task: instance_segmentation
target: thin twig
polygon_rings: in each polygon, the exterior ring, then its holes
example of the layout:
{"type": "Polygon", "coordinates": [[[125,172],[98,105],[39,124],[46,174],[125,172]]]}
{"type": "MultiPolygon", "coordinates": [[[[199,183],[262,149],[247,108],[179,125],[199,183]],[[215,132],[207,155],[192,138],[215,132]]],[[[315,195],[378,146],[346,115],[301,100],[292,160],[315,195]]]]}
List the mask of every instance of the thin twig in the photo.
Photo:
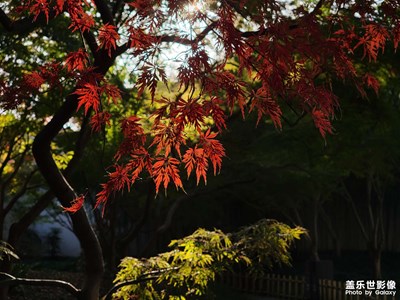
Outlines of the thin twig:
{"type": "Polygon", "coordinates": [[[13,285],[20,285],[43,286],[48,286],[59,287],[67,291],[73,295],[76,296],[80,291],[80,290],[70,283],[62,280],[44,279],[38,279],[22,278],[16,277],[10,274],[2,272],[0,272],[0,277],[4,277],[0,279],[0,286],[13,285]]]}

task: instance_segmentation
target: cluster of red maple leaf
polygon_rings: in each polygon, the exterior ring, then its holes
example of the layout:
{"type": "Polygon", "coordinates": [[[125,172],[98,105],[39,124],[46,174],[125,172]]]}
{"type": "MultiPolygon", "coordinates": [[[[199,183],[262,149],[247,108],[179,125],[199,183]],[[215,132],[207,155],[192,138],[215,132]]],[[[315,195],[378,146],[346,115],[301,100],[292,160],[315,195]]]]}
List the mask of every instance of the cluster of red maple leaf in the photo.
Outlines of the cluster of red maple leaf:
{"type": "MultiPolygon", "coordinates": [[[[172,184],[182,189],[181,168],[185,169],[188,177],[194,172],[198,184],[202,177],[205,183],[210,163],[215,174],[220,168],[226,150],[217,139],[217,132],[225,130],[227,117],[237,110],[244,116],[248,112],[256,111],[259,123],[263,117],[270,118],[277,129],[282,127],[282,104],[311,117],[322,136],[332,132],[331,120],[339,102],[331,88],[333,79],[337,78],[353,83],[363,94],[365,85],[377,91],[379,82],[370,74],[359,74],[354,61],[358,51],[370,61],[376,61],[379,52],[384,50],[386,43],[391,42],[396,50],[400,39],[400,1],[392,0],[383,2],[338,0],[320,1],[310,8],[300,6],[288,12],[282,1],[269,0],[263,1],[243,0],[201,1],[205,8],[190,14],[180,14],[193,1],[179,0],[149,0],[115,1],[126,8],[119,18],[109,15],[113,10],[104,9],[105,1],[59,0],[26,0],[15,10],[20,13],[28,11],[35,19],[44,14],[47,21],[67,12],[72,32],[80,32],[90,45],[67,54],[63,62],[52,62],[25,76],[16,87],[4,82],[0,83],[3,107],[13,107],[40,88],[46,82],[52,86],[60,84],[58,76],[63,68],[66,77],[73,78],[77,83],[73,93],[77,98],[77,109],[83,108],[85,115],[92,114],[91,123],[94,131],[99,131],[113,117],[106,107],[121,99],[120,90],[106,80],[96,64],[100,51],[112,59],[125,52],[137,62],[137,87],[140,95],[147,89],[154,105],[151,128],[145,129],[139,116],[131,116],[121,121],[121,129],[124,139],[115,156],[115,167],[97,195],[97,205],[105,203],[114,192],[129,189],[142,175],[153,178],[157,191],[172,184]],[[178,91],[174,99],[155,96],[159,82],[169,83],[163,64],[158,63],[163,44],[180,44],[185,46],[184,58],[177,70],[178,91]],[[184,24],[197,24],[198,28],[192,30],[190,36],[178,28],[184,24]],[[185,131],[189,127],[194,128],[198,135],[197,142],[190,141],[185,131]],[[233,61],[238,65],[234,71],[226,67],[233,61]],[[101,20],[94,18],[96,9],[100,12],[101,20]],[[215,48],[219,55],[211,54],[209,48],[215,48]],[[211,118],[215,126],[210,126],[207,118],[211,118]]],[[[76,211],[82,204],[84,197],[80,197],[68,211],[76,211]]]]}

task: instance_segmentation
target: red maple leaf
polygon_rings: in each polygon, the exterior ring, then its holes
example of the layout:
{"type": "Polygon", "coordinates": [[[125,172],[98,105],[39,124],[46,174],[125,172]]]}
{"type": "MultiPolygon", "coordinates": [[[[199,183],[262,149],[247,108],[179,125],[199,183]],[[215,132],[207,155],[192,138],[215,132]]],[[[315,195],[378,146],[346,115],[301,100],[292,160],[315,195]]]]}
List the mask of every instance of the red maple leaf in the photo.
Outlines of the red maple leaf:
{"type": "Polygon", "coordinates": [[[40,88],[41,86],[45,81],[45,80],[39,72],[35,71],[34,72],[27,74],[24,75],[24,82],[27,87],[31,89],[36,90],[40,88]]]}
{"type": "Polygon", "coordinates": [[[55,9],[56,14],[61,14],[59,13],[63,12],[64,8],[65,0],[57,0],[56,3],[56,5],[54,9],[55,9]]]}
{"type": "Polygon", "coordinates": [[[386,28],[378,24],[368,24],[364,26],[365,32],[364,36],[361,37],[360,40],[354,48],[355,49],[362,45],[363,46],[364,56],[368,55],[369,61],[374,60],[376,62],[379,50],[384,51],[385,45],[390,36],[386,28]]]}
{"type": "Polygon", "coordinates": [[[204,121],[205,115],[202,105],[199,102],[200,98],[192,98],[188,100],[181,98],[177,101],[176,108],[172,113],[175,117],[176,122],[184,126],[189,124],[195,126],[195,128],[199,130],[204,121]]]}
{"type": "Polygon", "coordinates": [[[203,108],[205,115],[211,115],[219,131],[221,132],[222,130],[227,128],[226,125],[225,119],[226,119],[225,111],[221,108],[222,103],[224,103],[224,101],[216,97],[212,97],[210,101],[205,101],[203,107],[203,108]]]}
{"type": "Polygon", "coordinates": [[[226,71],[218,71],[220,72],[215,72],[213,77],[208,80],[205,88],[208,93],[214,94],[219,93],[222,91],[225,93],[226,102],[232,114],[236,104],[240,109],[244,118],[244,111],[246,103],[246,97],[244,89],[246,85],[243,81],[235,77],[235,75],[230,72],[226,71]]]}
{"type": "Polygon", "coordinates": [[[221,169],[222,163],[222,159],[225,155],[225,150],[222,144],[217,140],[214,138],[219,134],[217,133],[213,133],[209,128],[206,133],[202,134],[201,135],[200,139],[200,143],[203,147],[204,151],[204,155],[209,158],[213,166],[214,174],[214,175],[221,169]]]}
{"type": "Polygon", "coordinates": [[[110,57],[111,57],[111,52],[116,49],[116,43],[119,39],[120,37],[117,31],[117,27],[113,25],[109,24],[104,24],[99,30],[99,34],[98,38],[100,43],[99,48],[103,48],[108,51],[107,52],[110,57]]]}
{"type": "Polygon", "coordinates": [[[85,198],[84,195],[81,195],[77,197],[71,202],[71,206],[69,207],[62,207],[65,212],[74,213],[81,209],[84,203],[85,198]]]}
{"type": "Polygon", "coordinates": [[[258,125],[263,115],[269,115],[274,123],[275,127],[282,128],[281,120],[282,112],[278,104],[271,97],[269,90],[265,85],[256,91],[253,96],[253,99],[250,106],[250,113],[253,109],[257,109],[257,125],[258,125]]]}
{"type": "Polygon", "coordinates": [[[152,160],[148,152],[145,148],[142,147],[134,151],[131,154],[130,159],[127,165],[132,172],[131,173],[131,184],[134,184],[135,182],[139,177],[141,173],[145,170],[151,175],[152,175],[152,171],[153,167],[152,164],[152,160]]]}
{"type": "Polygon", "coordinates": [[[397,22],[394,29],[392,30],[393,42],[395,51],[397,50],[400,40],[400,21],[397,21],[397,22]]]}
{"type": "Polygon", "coordinates": [[[44,13],[46,17],[46,20],[48,23],[49,19],[49,5],[48,0],[34,0],[33,2],[28,5],[30,13],[34,15],[34,21],[36,21],[37,17],[42,13],[44,13]]]}
{"type": "Polygon", "coordinates": [[[52,87],[61,87],[60,81],[61,67],[60,63],[54,61],[50,61],[39,67],[39,72],[41,77],[46,80],[47,83],[52,87]]]}
{"type": "Polygon", "coordinates": [[[316,127],[319,131],[321,135],[321,136],[325,138],[327,132],[331,134],[333,133],[332,125],[329,119],[328,115],[321,110],[314,108],[312,112],[312,117],[314,121],[314,123],[316,127]]]}
{"type": "Polygon", "coordinates": [[[128,5],[134,8],[137,13],[144,18],[153,15],[154,10],[153,5],[154,4],[153,1],[145,0],[137,0],[133,1],[127,2],[128,5]]]}
{"type": "Polygon", "coordinates": [[[85,0],[84,1],[80,0],[67,0],[63,3],[59,3],[58,8],[56,9],[60,9],[59,5],[63,4],[66,5],[66,9],[69,15],[70,15],[71,23],[69,27],[73,32],[78,30],[83,32],[89,31],[95,25],[95,21],[93,17],[85,12],[84,7],[84,2],[89,7],[89,3],[85,0]]]}
{"type": "Polygon", "coordinates": [[[110,123],[111,114],[108,112],[99,112],[95,114],[94,114],[91,119],[90,124],[93,131],[96,132],[100,131],[105,124],[109,125],[110,123]]]}
{"type": "Polygon", "coordinates": [[[117,161],[125,155],[131,155],[133,151],[133,153],[137,154],[138,149],[142,149],[146,141],[146,136],[143,128],[140,122],[140,118],[135,116],[131,116],[126,118],[121,121],[121,128],[124,138],[124,139],[114,157],[117,161]]]}
{"type": "Polygon", "coordinates": [[[182,182],[180,178],[178,166],[181,163],[176,159],[171,157],[167,157],[159,157],[153,165],[153,172],[152,172],[154,180],[156,187],[156,193],[158,193],[160,185],[163,184],[164,189],[166,189],[171,181],[174,183],[176,188],[183,188],[182,182]]]}
{"type": "Polygon", "coordinates": [[[68,72],[75,70],[81,71],[85,69],[88,62],[88,58],[89,58],[87,53],[84,49],[80,48],[78,51],[72,52],[68,54],[65,61],[65,65],[67,68],[68,72]]]}
{"type": "Polygon", "coordinates": [[[208,161],[206,155],[205,157],[204,149],[196,147],[187,150],[183,157],[183,158],[182,162],[185,163],[185,167],[187,171],[188,179],[195,168],[197,183],[198,186],[200,179],[202,176],[205,183],[207,183],[207,179],[208,161]]]}
{"type": "Polygon", "coordinates": [[[116,105],[117,101],[121,99],[121,93],[120,89],[116,86],[112,84],[106,83],[101,86],[101,92],[105,94],[107,98],[108,101],[112,100],[116,105]]]}
{"type": "Polygon", "coordinates": [[[192,47],[191,55],[187,55],[185,59],[183,64],[178,68],[179,73],[178,74],[178,78],[181,86],[187,86],[195,89],[195,83],[203,78],[211,69],[209,62],[209,56],[205,50],[197,47],[192,47]]]}
{"type": "Polygon", "coordinates": [[[371,74],[367,73],[366,73],[364,77],[364,80],[368,87],[372,88],[375,92],[377,94],[378,94],[379,86],[379,82],[376,77],[371,74]]]}
{"type": "Polygon", "coordinates": [[[153,36],[145,33],[144,30],[135,28],[130,28],[129,31],[130,35],[129,36],[129,46],[139,52],[144,50],[148,48],[156,42],[158,40],[153,36]]]}
{"type": "Polygon", "coordinates": [[[144,91],[146,87],[149,88],[152,100],[153,102],[154,100],[155,94],[157,87],[158,82],[163,81],[167,86],[167,80],[165,71],[161,68],[154,65],[150,63],[146,63],[145,65],[141,67],[140,72],[141,70],[141,73],[138,78],[136,84],[138,88],[138,97],[140,97],[144,91]]]}
{"type": "MultiPolygon", "coordinates": [[[[95,21],[94,20],[91,16],[84,12],[81,13],[76,15],[76,17],[72,17],[75,15],[71,15],[71,23],[69,27],[68,27],[72,32],[79,31],[85,32],[86,31],[90,31],[91,28],[95,25],[95,21]]],[[[70,10],[67,11],[70,12],[70,10]]]]}
{"type": "Polygon", "coordinates": [[[172,149],[175,149],[180,158],[181,154],[180,148],[182,144],[185,144],[185,139],[183,136],[183,128],[180,123],[175,123],[173,119],[170,124],[163,124],[161,123],[154,126],[154,130],[155,134],[153,141],[149,147],[156,145],[155,155],[159,155],[161,153],[168,157],[172,149]]]}
{"type": "Polygon", "coordinates": [[[112,186],[114,191],[122,191],[126,186],[129,191],[130,189],[130,178],[129,173],[130,167],[126,166],[115,165],[115,171],[108,174],[109,182],[112,186]]]}
{"type": "Polygon", "coordinates": [[[86,83],[83,87],[77,89],[73,94],[77,94],[79,100],[77,110],[79,110],[81,106],[84,106],[85,116],[91,107],[96,112],[100,111],[99,110],[100,102],[99,87],[96,85],[90,83],[86,83]]]}

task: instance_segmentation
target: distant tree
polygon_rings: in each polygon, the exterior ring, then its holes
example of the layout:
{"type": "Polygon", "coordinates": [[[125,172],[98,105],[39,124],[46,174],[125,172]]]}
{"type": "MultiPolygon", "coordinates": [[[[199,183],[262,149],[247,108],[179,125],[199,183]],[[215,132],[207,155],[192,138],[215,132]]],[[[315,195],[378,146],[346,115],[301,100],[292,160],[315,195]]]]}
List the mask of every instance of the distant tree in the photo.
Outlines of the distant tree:
{"type": "Polygon", "coordinates": [[[338,147],[332,147],[335,152],[331,157],[333,163],[347,173],[347,177],[342,177],[337,193],[347,201],[351,208],[361,233],[371,257],[371,273],[376,278],[382,278],[381,261],[381,256],[388,237],[388,229],[386,225],[388,193],[399,181],[400,144],[397,137],[400,124],[400,111],[385,99],[374,100],[370,105],[363,108],[358,107],[358,115],[353,119],[358,125],[351,131],[345,132],[336,138],[338,147]],[[358,186],[353,182],[359,182],[358,186]]]}
{"type": "Polygon", "coordinates": [[[59,255],[60,249],[60,240],[61,242],[60,233],[60,229],[58,228],[52,228],[48,234],[47,234],[46,238],[49,248],[49,253],[52,258],[56,257],[59,255]]]}
{"type": "Polygon", "coordinates": [[[358,232],[361,239],[359,247],[368,249],[371,257],[370,274],[378,278],[382,276],[380,264],[383,249],[390,244],[390,231],[394,228],[387,218],[391,199],[396,200],[390,193],[398,184],[399,177],[400,147],[398,136],[400,113],[397,105],[398,99],[394,90],[398,86],[390,81],[398,75],[395,66],[389,66],[390,77],[381,76],[380,80],[387,83],[380,91],[379,96],[370,93],[367,101],[360,98],[349,87],[337,86],[337,90],[342,90],[342,113],[335,122],[335,134],[326,138],[326,142],[317,139],[311,132],[312,124],[306,116],[294,128],[286,128],[285,133],[279,133],[263,128],[255,134],[248,125],[241,133],[241,137],[226,137],[226,144],[232,147],[232,140],[236,138],[236,143],[241,144],[246,139],[245,146],[236,146],[239,153],[230,153],[231,161],[224,165],[233,169],[233,173],[242,176],[253,176],[256,180],[243,191],[236,189],[231,193],[251,207],[257,207],[257,211],[278,213],[289,223],[298,224],[309,229],[312,246],[313,257],[318,258],[318,240],[321,224],[329,232],[338,255],[341,247],[340,233],[337,229],[342,221],[337,221],[336,209],[330,211],[327,207],[341,207],[339,211],[347,210],[355,221],[352,231],[358,232]]]}
{"type": "MultiPolygon", "coordinates": [[[[226,117],[238,112],[244,116],[249,111],[256,111],[259,123],[263,117],[270,118],[277,128],[281,128],[283,107],[288,107],[297,113],[310,115],[323,138],[332,131],[331,120],[339,103],[331,88],[333,77],[352,82],[362,94],[364,85],[378,90],[378,82],[372,75],[358,70],[353,64],[353,52],[361,52],[369,61],[374,61],[389,41],[397,48],[400,38],[399,1],[311,1],[296,5],[279,1],[163,1],[159,0],[117,1],[34,0],[11,1],[1,3],[0,20],[2,31],[18,40],[22,36],[26,46],[39,39],[50,44],[57,39],[57,33],[67,34],[73,42],[81,40],[81,46],[73,51],[49,52],[40,47],[32,49],[41,53],[36,68],[24,69],[24,61],[15,61],[22,76],[1,71],[0,90],[2,110],[12,111],[20,106],[37,107],[51,90],[62,92],[73,85],[61,105],[52,108],[49,120],[35,137],[32,148],[36,163],[52,192],[71,215],[74,231],[81,243],[86,260],[85,283],[79,294],[80,299],[97,299],[103,268],[102,255],[98,240],[82,206],[86,197],[77,193],[54,160],[51,144],[73,117],[83,121],[77,122],[83,130],[89,121],[94,132],[99,131],[111,121],[113,103],[120,101],[121,91],[108,79],[109,70],[117,63],[129,63],[137,77],[136,85],[140,94],[149,91],[149,105],[135,115],[122,116],[120,130],[124,137],[115,155],[115,162],[97,195],[96,206],[103,206],[103,211],[114,194],[130,188],[145,177],[153,179],[156,193],[172,185],[183,190],[184,186],[180,172],[184,171],[189,178],[193,173],[197,183],[207,180],[207,173],[211,167],[215,175],[220,169],[226,151],[217,138],[218,132],[226,129],[226,117]],[[160,83],[168,84],[166,68],[176,68],[177,85],[169,86],[171,95],[155,98],[160,83]],[[229,67],[236,63],[235,71],[229,67]]],[[[75,154],[84,150],[82,144],[78,143],[75,154]]]]}

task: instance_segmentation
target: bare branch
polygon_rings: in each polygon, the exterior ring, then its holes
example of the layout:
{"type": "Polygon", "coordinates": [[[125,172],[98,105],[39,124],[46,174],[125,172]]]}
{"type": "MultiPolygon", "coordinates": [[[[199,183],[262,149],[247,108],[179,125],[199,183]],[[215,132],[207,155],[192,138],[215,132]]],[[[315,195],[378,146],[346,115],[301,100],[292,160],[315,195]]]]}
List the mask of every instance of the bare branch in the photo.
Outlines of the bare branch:
{"type": "Polygon", "coordinates": [[[39,169],[35,169],[29,173],[23,185],[19,190],[11,199],[8,203],[3,212],[5,216],[10,211],[15,204],[25,193],[27,191],[28,185],[33,176],[38,170],[39,169]]]}
{"type": "MultiPolygon", "coordinates": [[[[155,36],[156,39],[161,43],[173,43],[190,46],[191,45],[198,43],[204,39],[207,35],[209,33],[213,30],[214,30],[217,25],[217,21],[214,21],[211,23],[201,32],[194,39],[184,38],[179,36],[171,35],[165,35],[155,36]]],[[[115,52],[116,56],[117,56],[123,53],[129,49],[129,42],[128,42],[123,45],[117,48],[115,52]]]]}
{"type": "Polygon", "coordinates": [[[285,117],[286,116],[281,116],[284,121],[291,127],[295,127],[306,115],[306,112],[302,112],[302,114],[298,116],[296,120],[292,121],[285,117]]]}
{"type": "Polygon", "coordinates": [[[208,33],[215,29],[218,23],[217,21],[214,21],[208,25],[204,30],[197,35],[195,39],[189,39],[176,36],[165,35],[157,37],[161,42],[170,42],[177,43],[185,45],[190,45],[194,43],[197,43],[201,41],[206,37],[208,33]]]}
{"type": "Polygon", "coordinates": [[[25,147],[24,151],[23,152],[16,155],[12,158],[11,159],[15,161],[16,160],[18,161],[15,163],[13,172],[10,175],[5,181],[5,184],[8,184],[16,175],[19,171],[25,159],[26,154],[29,152],[30,148],[31,147],[25,147]],[[18,159],[16,158],[19,156],[20,156],[18,159]]]}
{"type": "Polygon", "coordinates": [[[366,241],[369,241],[369,238],[363,222],[361,218],[358,210],[355,204],[353,199],[344,183],[341,184],[343,191],[343,193],[342,193],[345,198],[350,204],[352,208],[354,214],[356,218],[357,222],[364,237],[366,241]]]}
{"type": "Polygon", "coordinates": [[[0,286],[15,285],[19,285],[42,286],[47,286],[58,287],[63,289],[75,296],[81,291],[75,287],[75,286],[68,282],[60,280],[46,279],[36,279],[22,278],[16,277],[8,273],[0,272],[0,277],[2,277],[0,281],[0,286]]]}
{"type": "Polygon", "coordinates": [[[12,152],[15,150],[14,147],[15,146],[17,142],[16,142],[15,138],[12,138],[12,141],[9,143],[8,148],[7,154],[5,156],[3,160],[2,158],[3,162],[1,163],[0,170],[0,177],[1,179],[4,170],[9,161],[11,160],[12,152]]]}
{"type": "MultiPolygon", "coordinates": [[[[20,157],[16,163],[14,167],[13,171],[0,185],[0,207],[2,208],[4,203],[3,202],[5,197],[5,193],[8,185],[10,184],[12,180],[17,174],[25,158],[25,156],[29,149],[29,147],[26,147],[22,153],[21,152],[20,157]]],[[[7,158],[8,161],[11,158],[7,158]]],[[[10,152],[12,150],[11,148],[10,152]]]]}
{"type": "MultiPolygon", "coordinates": [[[[31,16],[15,21],[10,19],[6,13],[0,8],[0,23],[4,28],[7,32],[24,35],[34,31],[38,27],[47,25],[47,20],[45,15],[41,14],[35,19],[31,16]]],[[[49,12],[49,20],[53,19],[56,16],[54,12],[49,12]]]]}

